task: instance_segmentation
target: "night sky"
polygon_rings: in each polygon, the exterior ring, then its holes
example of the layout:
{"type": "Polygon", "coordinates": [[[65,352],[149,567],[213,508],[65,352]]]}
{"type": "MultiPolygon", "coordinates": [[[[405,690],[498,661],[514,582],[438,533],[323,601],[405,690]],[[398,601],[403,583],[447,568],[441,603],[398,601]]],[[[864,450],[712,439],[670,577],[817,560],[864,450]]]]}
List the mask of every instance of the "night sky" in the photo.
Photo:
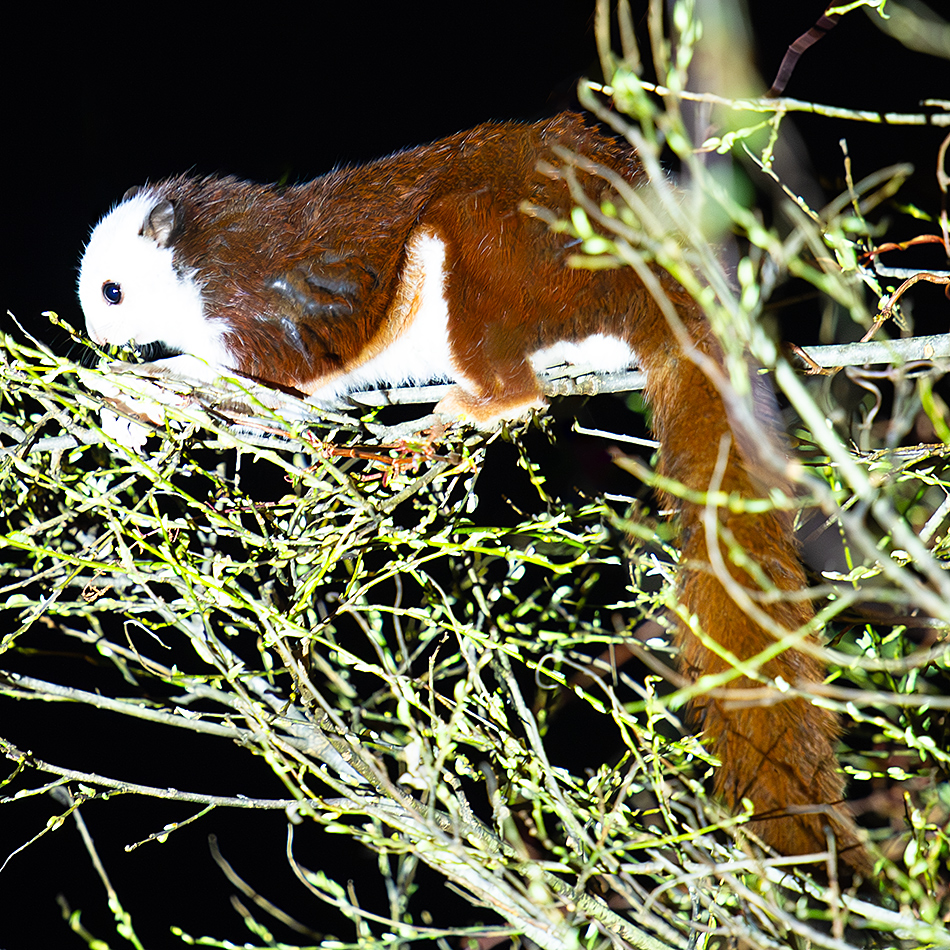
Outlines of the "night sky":
{"type": "MultiPolygon", "coordinates": [[[[52,309],[81,326],[74,285],[79,255],[90,228],[130,186],[185,171],[232,174],[260,181],[305,181],[340,163],[356,163],[446,135],[490,119],[535,119],[570,104],[576,77],[596,73],[591,0],[534,0],[506,3],[494,1],[475,4],[308,4],[211,13],[191,10],[177,17],[139,12],[108,19],[89,5],[47,23],[35,11],[33,24],[6,34],[4,104],[6,166],[12,175],[5,202],[6,246],[3,304],[25,324],[42,331],[41,311],[52,309]]],[[[950,70],[936,58],[913,55],[880,34],[860,11],[851,15],[800,60],[787,95],[843,106],[917,111],[917,99],[950,89],[950,70]]],[[[933,170],[939,129],[872,127],[802,118],[797,123],[808,138],[810,159],[831,193],[842,168],[837,138],[848,135],[857,177],[893,161],[920,156],[920,174],[907,191],[937,207],[933,170]]],[[[801,0],[791,4],[752,4],[760,70],[770,81],[788,44],[813,24],[823,3],[801,0]]]]}

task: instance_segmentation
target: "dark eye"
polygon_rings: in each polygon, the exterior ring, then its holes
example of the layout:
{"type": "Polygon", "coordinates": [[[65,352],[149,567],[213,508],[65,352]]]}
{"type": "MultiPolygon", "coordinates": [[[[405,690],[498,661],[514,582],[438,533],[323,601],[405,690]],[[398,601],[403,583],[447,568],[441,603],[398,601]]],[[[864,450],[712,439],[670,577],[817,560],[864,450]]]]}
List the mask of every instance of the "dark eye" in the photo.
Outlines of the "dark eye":
{"type": "Polygon", "coordinates": [[[107,304],[114,305],[121,303],[123,296],[122,290],[120,285],[111,281],[105,281],[102,286],[102,295],[107,304]]]}

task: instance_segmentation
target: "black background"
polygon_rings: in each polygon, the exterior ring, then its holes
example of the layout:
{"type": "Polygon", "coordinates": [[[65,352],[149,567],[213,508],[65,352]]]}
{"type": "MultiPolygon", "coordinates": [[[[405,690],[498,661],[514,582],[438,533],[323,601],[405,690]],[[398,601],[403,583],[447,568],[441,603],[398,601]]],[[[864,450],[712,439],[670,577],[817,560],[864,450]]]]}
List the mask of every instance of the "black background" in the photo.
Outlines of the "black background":
{"type": "MultiPolygon", "coordinates": [[[[4,203],[5,240],[3,305],[33,330],[46,333],[40,313],[50,308],[82,327],[74,289],[78,258],[90,228],[130,186],[184,171],[229,173],[256,180],[307,180],[339,163],[356,163],[463,129],[488,119],[535,118],[570,104],[575,77],[597,73],[592,31],[592,0],[525,0],[509,3],[495,1],[476,4],[322,4],[213,8],[201,5],[175,17],[151,8],[111,15],[76,9],[45,22],[39,14],[5,36],[4,135],[9,182],[4,203]]],[[[914,112],[923,96],[947,95],[950,73],[945,62],[910,52],[881,34],[860,10],[849,15],[799,62],[787,95],[840,106],[914,112]]],[[[895,160],[917,160],[918,174],[902,195],[935,210],[939,202],[934,172],[940,129],[831,122],[801,115],[795,122],[805,135],[809,155],[797,156],[831,195],[837,193],[842,167],[838,138],[848,136],[856,179],[895,160]]],[[[789,43],[812,25],[823,8],[820,0],[753,4],[752,19],[760,71],[770,82],[789,43]]]]}
{"type": "MultiPolygon", "coordinates": [[[[8,178],[4,206],[3,302],[31,332],[60,344],[40,313],[52,308],[78,327],[83,325],[74,290],[78,258],[89,229],[131,185],[186,170],[229,173],[257,180],[306,180],[337,164],[358,162],[492,119],[535,118],[568,104],[576,76],[596,72],[591,0],[476,3],[326,3],[235,6],[193,4],[187,12],[161,7],[78,7],[54,17],[38,4],[4,38],[4,151],[8,178]]],[[[213,831],[240,871],[274,901],[318,929],[351,932],[296,884],[282,859],[284,816],[217,812],[212,818],[127,855],[123,847],[198,809],[128,798],[83,810],[104,861],[149,948],[176,946],[169,924],[242,942],[247,936],[228,899],[233,890],[212,864],[205,838],[213,831]]],[[[162,741],[126,749],[90,741],[107,716],[87,709],[7,702],[0,706],[0,733],[51,762],[152,785],[180,780],[196,792],[274,796],[282,794],[263,762],[251,770],[244,752],[223,761],[217,742],[210,761],[202,739],[183,732],[173,761],[164,761],[162,741]]],[[[880,33],[859,11],[804,55],[787,90],[790,96],[849,107],[914,112],[923,96],[948,95],[950,75],[945,62],[910,53],[880,33]]],[[[54,897],[62,892],[101,937],[109,932],[104,896],[71,822],[10,861],[0,875],[0,949],[82,946],[59,919],[54,897]]],[[[797,121],[809,152],[803,166],[829,197],[838,192],[842,166],[837,140],[847,135],[857,178],[896,160],[913,160],[919,169],[902,196],[935,213],[940,203],[933,169],[941,131],[931,128],[864,126],[804,117],[797,121]]],[[[753,25],[761,71],[770,82],[789,43],[816,22],[824,3],[753,3],[753,25]]],[[[320,829],[303,828],[297,852],[338,879],[376,875],[375,858],[350,848],[346,859],[320,829]]],[[[0,809],[0,860],[36,834],[60,806],[42,798],[0,809]]],[[[947,329],[946,306],[934,292],[920,323],[931,332],[947,329]]],[[[894,232],[901,239],[934,227],[905,219],[894,232]]]]}

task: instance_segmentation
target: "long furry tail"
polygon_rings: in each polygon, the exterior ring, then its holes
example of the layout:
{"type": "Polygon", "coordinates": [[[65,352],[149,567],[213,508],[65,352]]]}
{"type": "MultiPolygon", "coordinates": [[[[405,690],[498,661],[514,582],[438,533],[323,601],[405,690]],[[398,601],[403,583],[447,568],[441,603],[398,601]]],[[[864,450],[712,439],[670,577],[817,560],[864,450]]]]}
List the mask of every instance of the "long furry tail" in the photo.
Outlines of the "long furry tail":
{"type": "Polygon", "coordinates": [[[743,798],[752,801],[755,817],[746,827],[776,850],[789,856],[827,850],[831,832],[839,857],[853,870],[868,876],[874,866],[843,803],[845,782],[836,762],[835,744],[840,732],[836,716],[799,695],[772,703],[741,698],[742,691],[758,690],[779,680],[804,691],[825,677],[821,662],[801,647],[815,642],[810,633],[797,642],[793,635],[812,620],[813,612],[789,514],[774,507],[762,513],[735,512],[705,504],[702,495],[715,490],[746,499],[767,498],[771,488],[788,489],[773,460],[783,458],[777,440],[746,435],[739,425],[732,427],[723,397],[697,362],[721,368],[720,350],[703,320],[688,320],[691,304],[678,300],[697,345],[689,355],[671,330],[647,361],[648,391],[654,410],[654,427],[662,443],[662,472],[696,494],[678,502],[682,526],[682,561],[681,602],[691,620],[679,626],[681,669],[691,679],[735,669],[735,660],[752,663],[751,676],[737,676],[723,689],[698,696],[691,705],[710,749],[722,763],[716,774],[715,791],[731,809],[740,810],[743,798]],[[788,637],[793,645],[778,650],[779,640],[788,637]]]}

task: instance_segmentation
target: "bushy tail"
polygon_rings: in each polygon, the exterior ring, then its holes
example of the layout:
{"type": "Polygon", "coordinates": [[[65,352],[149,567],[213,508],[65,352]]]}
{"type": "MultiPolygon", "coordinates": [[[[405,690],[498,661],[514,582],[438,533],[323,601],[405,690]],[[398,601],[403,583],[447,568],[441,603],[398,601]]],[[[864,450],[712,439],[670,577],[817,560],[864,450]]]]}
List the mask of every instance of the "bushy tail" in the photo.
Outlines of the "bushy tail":
{"type": "MultiPolygon", "coordinates": [[[[802,698],[742,698],[742,691],[758,690],[778,680],[804,690],[825,678],[821,661],[794,645],[776,652],[778,640],[800,630],[814,616],[789,514],[776,508],[752,514],[709,505],[695,495],[685,499],[664,499],[679,508],[682,526],[681,604],[708,642],[681,620],[678,638],[683,672],[692,680],[734,669],[733,657],[760,671],[761,681],[740,675],[721,688],[695,698],[691,707],[709,747],[723,765],[716,772],[715,792],[735,811],[745,797],[753,802],[755,817],[747,827],[778,852],[790,855],[827,850],[827,828],[833,833],[838,854],[848,866],[867,875],[873,866],[843,803],[844,778],[839,771],[834,747],[839,731],[836,715],[802,698]],[[759,657],[767,651],[776,654],[764,662],[759,657]]],[[[650,326],[653,346],[645,348],[643,339],[635,341],[647,372],[656,433],[661,441],[662,473],[696,493],[719,491],[747,498],[768,498],[770,488],[787,488],[781,470],[782,449],[745,434],[742,426],[731,427],[725,401],[697,360],[721,369],[720,351],[705,322],[696,316],[685,326],[696,342],[690,358],[663,317],[638,326],[650,326]]],[[[696,313],[684,293],[676,302],[680,313],[696,313]]],[[[798,642],[807,647],[815,641],[809,636],[798,642]]]]}

